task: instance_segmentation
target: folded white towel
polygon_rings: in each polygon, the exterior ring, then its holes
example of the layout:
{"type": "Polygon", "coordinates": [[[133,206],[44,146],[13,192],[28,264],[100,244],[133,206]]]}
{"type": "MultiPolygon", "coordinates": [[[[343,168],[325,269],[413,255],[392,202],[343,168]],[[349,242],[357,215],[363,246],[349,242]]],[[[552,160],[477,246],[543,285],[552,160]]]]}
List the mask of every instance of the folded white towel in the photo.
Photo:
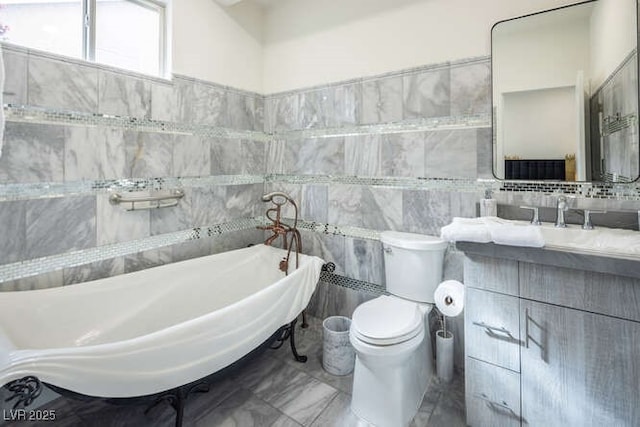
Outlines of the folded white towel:
{"type": "Polygon", "coordinates": [[[454,217],[451,224],[441,228],[441,238],[450,242],[463,241],[482,243],[493,242],[497,244],[515,246],[540,247],[544,247],[544,239],[538,226],[530,225],[526,225],[518,222],[506,220],[495,217],[467,218],[454,217]]]}
{"type": "Polygon", "coordinates": [[[539,226],[510,222],[500,221],[496,221],[491,218],[486,218],[485,221],[492,240],[494,243],[502,245],[533,247],[543,247],[545,243],[539,226]]]}
{"type": "Polygon", "coordinates": [[[451,224],[448,225],[441,228],[441,238],[450,242],[461,241],[466,241],[482,243],[492,242],[489,230],[482,218],[466,218],[454,217],[451,224]]]}

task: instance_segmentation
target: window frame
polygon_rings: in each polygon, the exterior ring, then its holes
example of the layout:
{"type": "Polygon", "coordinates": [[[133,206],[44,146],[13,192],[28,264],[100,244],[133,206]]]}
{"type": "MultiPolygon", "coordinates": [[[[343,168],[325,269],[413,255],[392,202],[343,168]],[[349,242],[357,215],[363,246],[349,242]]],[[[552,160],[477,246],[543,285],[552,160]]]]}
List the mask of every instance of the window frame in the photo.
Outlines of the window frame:
{"type": "Polygon", "coordinates": [[[159,56],[159,62],[157,70],[157,74],[149,74],[138,70],[134,70],[114,65],[101,63],[96,61],[96,22],[97,0],[81,0],[82,6],[82,15],[79,19],[82,26],[82,39],[81,50],[79,59],[93,63],[117,68],[128,71],[168,79],[170,78],[170,40],[169,36],[170,26],[170,16],[171,0],[122,0],[158,13],[160,34],[158,42],[159,56]]]}
{"type": "MultiPolygon", "coordinates": [[[[122,0],[157,12],[158,12],[160,22],[159,25],[160,30],[159,45],[159,52],[158,77],[166,77],[168,73],[167,52],[168,52],[167,39],[168,26],[167,23],[167,2],[152,0],[122,0]]],[[[82,19],[83,27],[83,59],[95,63],[100,63],[95,60],[96,38],[96,20],[97,0],[82,0],[83,4],[83,15],[82,19]]],[[[128,70],[131,71],[140,72],[136,70],[128,70]]]]}

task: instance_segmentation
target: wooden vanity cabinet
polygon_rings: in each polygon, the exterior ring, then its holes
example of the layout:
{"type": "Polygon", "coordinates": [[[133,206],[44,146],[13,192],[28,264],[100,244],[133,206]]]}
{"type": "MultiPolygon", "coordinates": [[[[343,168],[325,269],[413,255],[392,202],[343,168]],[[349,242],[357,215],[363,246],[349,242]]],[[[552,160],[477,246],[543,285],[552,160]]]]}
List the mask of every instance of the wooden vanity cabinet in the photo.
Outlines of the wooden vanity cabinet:
{"type": "MultiPolygon", "coordinates": [[[[634,269],[625,276],[544,264],[553,254],[544,254],[537,249],[536,262],[530,262],[525,248],[517,248],[515,259],[478,255],[482,245],[475,244],[474,251],[465,250],[465,367],[467,424],[471,426],[640,426],[640,267],[636,278],[634,269]]],[[[495,246],[490,250],[495,255],[495,246]]]]}

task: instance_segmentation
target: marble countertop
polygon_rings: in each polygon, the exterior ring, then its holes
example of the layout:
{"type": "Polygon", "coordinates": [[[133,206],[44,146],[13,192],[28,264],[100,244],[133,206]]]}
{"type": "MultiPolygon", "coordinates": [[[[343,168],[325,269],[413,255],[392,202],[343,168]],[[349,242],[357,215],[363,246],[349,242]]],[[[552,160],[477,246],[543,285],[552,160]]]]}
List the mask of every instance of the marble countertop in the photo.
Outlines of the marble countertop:
{"type": "Polygon", "coordinates": [[[500,258],[533,263],[611,274],[636,278],[640,278],[640,260],[614,256],[607,254],[597,254],[580,252],[576,250],[572,250],[556,248],[540,248],[508,246],[491,243],[457,242],[455,247],[466,254],[472,254],[496,258],[500,258]]]}

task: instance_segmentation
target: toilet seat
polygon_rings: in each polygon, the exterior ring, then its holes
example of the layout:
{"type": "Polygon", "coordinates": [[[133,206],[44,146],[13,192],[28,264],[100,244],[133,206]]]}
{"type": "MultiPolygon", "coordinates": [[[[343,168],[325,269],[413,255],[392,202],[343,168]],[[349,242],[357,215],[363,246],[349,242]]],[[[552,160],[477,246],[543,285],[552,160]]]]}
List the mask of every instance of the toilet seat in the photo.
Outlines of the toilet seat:
{"type": "Polygon", "coordinates": [[[387,346],[402,343],[415,337],[424,330],[423,314],[417,303],[390,296],[381,296],[358,306],[352,315],[352,331],[354,336],[361,341],[372,345],[387,346]]]}

